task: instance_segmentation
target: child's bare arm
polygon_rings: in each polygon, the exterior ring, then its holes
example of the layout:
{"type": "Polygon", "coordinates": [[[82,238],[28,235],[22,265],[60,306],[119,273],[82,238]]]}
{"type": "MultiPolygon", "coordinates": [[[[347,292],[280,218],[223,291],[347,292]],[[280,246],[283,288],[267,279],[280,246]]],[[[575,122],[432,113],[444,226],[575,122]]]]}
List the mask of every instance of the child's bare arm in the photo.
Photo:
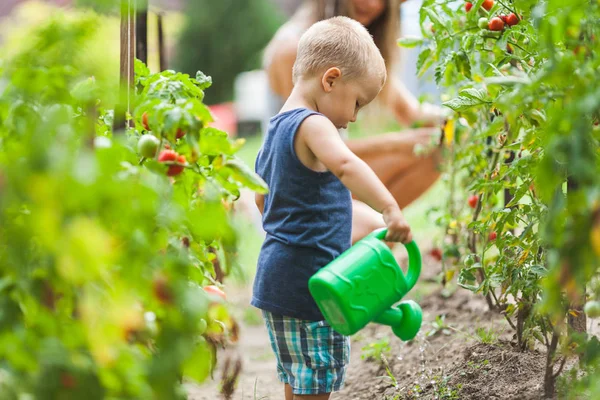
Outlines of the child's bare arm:
{"type": "Polygon", "coordinates": [[[403,216],[395,199],[378,177],[366,163],[349,150],[332,123],[327,118],[320,116],[313,116],[306,119],[300,128],[297,135],[298,145],[307,147],[322,164],[330,171],[337,176],[344,185],[360,200],[364,202],[377,211],[382,213],[388,229],[388,240],[407,242],[411,240],[410,229],[403,216]]]}
{"type": "Polygon", "coordinates": [[[264,200],[265,198],[263,194],[256,193],[255,196],[255,202],[261,214],[262,215],[263,215],[264,207],[264,200]]]}

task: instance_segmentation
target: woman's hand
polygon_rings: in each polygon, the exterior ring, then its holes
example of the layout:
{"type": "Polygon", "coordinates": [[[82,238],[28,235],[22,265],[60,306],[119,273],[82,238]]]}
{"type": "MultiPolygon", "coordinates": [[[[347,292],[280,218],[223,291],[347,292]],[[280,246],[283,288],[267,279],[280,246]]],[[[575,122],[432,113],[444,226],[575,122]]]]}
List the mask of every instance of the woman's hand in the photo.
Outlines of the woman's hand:
{"type": "Polygon", "coordinates": [[[440,107],[436,105],[428,103],[420,103],[398,78],[392,78],[386,94],[386,101],[400,122],[405,125],[409,126],[418,122],[430,127],[442,126],[449,113],[440,107]]]}
{"type": "Polygon", "coordinates": [[[441,107],[430,103],[421,103],[418,107],[415,113],[412,118],[413,122],[419,122],[425,125],[430,127],[439,126],[443,125],[445,120],[449,117],[449,112],[441,107]]]}

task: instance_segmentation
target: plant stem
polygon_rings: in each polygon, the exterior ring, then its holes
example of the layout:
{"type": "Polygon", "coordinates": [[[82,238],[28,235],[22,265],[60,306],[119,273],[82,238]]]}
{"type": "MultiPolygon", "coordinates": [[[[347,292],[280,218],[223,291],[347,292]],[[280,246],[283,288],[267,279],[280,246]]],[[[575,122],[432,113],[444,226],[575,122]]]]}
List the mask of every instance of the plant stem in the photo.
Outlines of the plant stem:
{"type": "Polygon", "coordinates": [[[544,393],[546,398],[552,398],[554,395],[555,387],[555,383],[556,377],[553,371],[555,363],[554,362],[554,358],[556,351],[559,336],[555,329],[553,329],[552,339],[551,340],[550,345],[547,349],[546,366],[545,370],[544,385],[544,393]]]}
{"type": "Polygon", "coordinates": [[[513,13],[518,17],[518,16],[517,12],[513,9],[507,6],[503,1],[499,0],[497,0],[503,7],[507,9],[513,13]]]}
{"type": "Polygon", "coordinates": [[[507,42],[514,46],[518,48],[527,54],[527,56],[531,57],[534,55],[528,51],[521,46],[517,43],[513,41],[509,40],[507,40],[507,42]]]}
{"type": "Polygon", "coordinates": [[[566,356],[562,358],[559,368],[555,374],[554,375],[554,379],[558,378],[558,377],[562,372],[566,362],[566,356]]]}
{"type": "Polygon", "coordinates": [[[477,26],[473,26],[475,27],[471,27],[463,29],[459,31],[455,32],[454,33],[449,36],[452,37],[453,37],[459,34],[473,30],[476,30],[480,28],[477,26]]]}

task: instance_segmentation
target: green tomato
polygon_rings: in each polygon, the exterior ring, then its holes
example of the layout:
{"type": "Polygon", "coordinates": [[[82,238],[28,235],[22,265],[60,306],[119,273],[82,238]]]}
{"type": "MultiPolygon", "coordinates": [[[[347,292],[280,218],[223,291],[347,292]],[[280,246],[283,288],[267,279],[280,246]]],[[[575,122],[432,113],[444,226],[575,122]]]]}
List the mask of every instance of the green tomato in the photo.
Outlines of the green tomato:
{"type": "Polygon", "coordinates": [[[478,21],[478,27],[482,29],[488,29],[488,19],[484,17],[481,17],[478,21]]]}
{"type": "Polygon", "coordinates": [[[204,334],[207,328],[207,322],[206,320],[201,318],[199,324],[198,329],[198,333],[200,334],[204,334]]]}
{"type": "Polygon", "coordinates": [[[154,136],[155,135],[147,134],[146,135],[142,135],[138,142],[137,148],[140,155],[146,158],[154,158],[156,154],[158,147],[160,143],[159,139],[154,136]]]}
{"type": "Polygon", "coordinates": [[[469,267],[473,266],[475,262],[475,260],[472,254],[466,257],[464,261],[464,266],[468,268],[469,267]]]}
{"type": "Polygon", "coordinates": [[[586,303],[584,307],[584,311],[588,317],[593,318],[595,318],[600,317],[600,302],[598,301],[590,301],[586,303]]]}

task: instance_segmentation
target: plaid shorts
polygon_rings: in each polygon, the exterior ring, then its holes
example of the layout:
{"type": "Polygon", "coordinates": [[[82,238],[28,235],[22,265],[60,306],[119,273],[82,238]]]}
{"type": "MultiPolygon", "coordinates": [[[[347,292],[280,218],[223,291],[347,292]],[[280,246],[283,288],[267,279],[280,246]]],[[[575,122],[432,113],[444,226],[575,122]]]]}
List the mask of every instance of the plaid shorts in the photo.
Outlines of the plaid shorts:
{"type": "Polygon", "coordinates": [[[335,332],[326,321],[311,321],[276,315],[263,310],[263,315],[269,335],[272,348],[276,355],[278,375],[280,381],[291,386],[294,394],[305,395],[325,394],[340,390],[343,386],[350,357],[350,338],[335,332]]]}

